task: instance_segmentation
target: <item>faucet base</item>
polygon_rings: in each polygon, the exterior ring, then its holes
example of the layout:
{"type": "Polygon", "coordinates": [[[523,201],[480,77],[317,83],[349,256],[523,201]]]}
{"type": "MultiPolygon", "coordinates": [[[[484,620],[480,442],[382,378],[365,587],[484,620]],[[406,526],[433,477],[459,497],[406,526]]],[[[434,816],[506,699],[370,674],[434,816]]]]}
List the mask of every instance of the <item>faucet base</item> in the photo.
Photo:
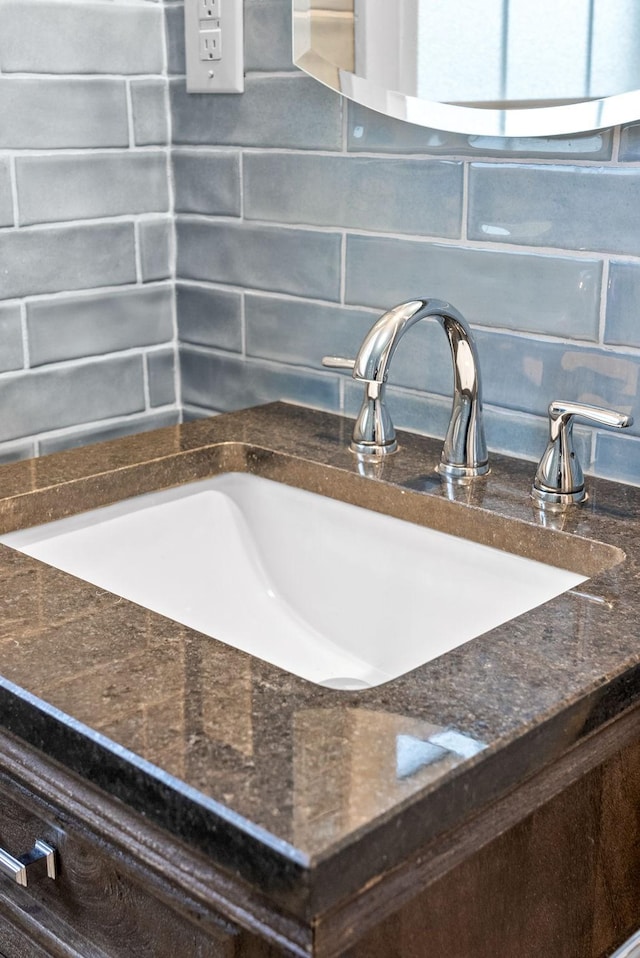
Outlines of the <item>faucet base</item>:
{"type": "Polygon", "coordinates": [[[456,479],[474,478],[486,475],[491,470],[488,462],[481,463],[473,466],[457,465],[444,462],[440,462],[436,471],[441,475],[447,478],[456,479]]]}
{"type": "Polygon", "coordinates": [[[563,508],[568,505],[577,504],[584,502],[589,498],[584,486],[571,492],[564,493],[556,491],[538,488],[535,484],[531,491],[531,497],[539,508],[563,508]]]}
{"type": "Polygon", "coordinates": [[[392,441],[385,443],[362,442],[353,440],[350,445],[350,450],[360,456],[379,457],[395,453],[399,447],[395,437],[392,441]]]}

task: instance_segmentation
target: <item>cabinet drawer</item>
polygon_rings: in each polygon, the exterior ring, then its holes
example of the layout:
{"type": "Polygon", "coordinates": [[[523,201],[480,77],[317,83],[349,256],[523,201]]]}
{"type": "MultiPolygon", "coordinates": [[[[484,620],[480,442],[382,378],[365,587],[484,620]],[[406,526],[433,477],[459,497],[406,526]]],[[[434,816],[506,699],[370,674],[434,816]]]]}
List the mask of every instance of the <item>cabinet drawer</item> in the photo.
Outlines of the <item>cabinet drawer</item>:
{"type": "Polygon", "coordinates": [[[55,880],[48,878],[44,869],[24,888],[0,873],[0,953],[23,958],[151,958],[231,958],[236,955],[239,936],[236,930],[221,921],[219,925],[190,910],[187,903],[167,901],[166,889],[161,898],[147,887],[145,880],[120,853],[66,818],[62,811],[42,804],[20,789],[4,781],[0,785],[0,847],[16,857],[32,849],[37,838],[56,848],[58,873],[55,880]]]}

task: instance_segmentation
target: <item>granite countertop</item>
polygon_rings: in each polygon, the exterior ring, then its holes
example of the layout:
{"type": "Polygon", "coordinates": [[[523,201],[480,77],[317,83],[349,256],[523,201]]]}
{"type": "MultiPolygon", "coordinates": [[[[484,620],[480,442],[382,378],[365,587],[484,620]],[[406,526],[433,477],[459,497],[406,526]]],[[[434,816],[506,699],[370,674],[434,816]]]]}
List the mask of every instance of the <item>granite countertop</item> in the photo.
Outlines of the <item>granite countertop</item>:
{"type": "Polygon", "coordinates": [[[583,585],[393,681],[356,693],[317,686],[1,545],[0,714],[3,727],[210,856],[217,864],[261,888],[278,904],[302,916],[330,907],[566,752],[573,744],[638,701],[640,690],[638,623],[640,489],[600,480],[588,480],[590,498],[583,506],[544,519],[528,497],[535,464],[492,455],[490,475],[469,485],[448,486],[434,474],[442,443],[400,432],[400,451],[367,471],[347,449],[353,423],[340,417],[278,403],[0,467],[0,534],[147,492],[229,471],[252,472],[556,564],[591,577],[583,585]],[[420,761],[420,743],[449,732],[478,744],[470,758],[453,749],[435,762],[420,761]],[[418,749],[399,767],[398,739],[418,749]]]}

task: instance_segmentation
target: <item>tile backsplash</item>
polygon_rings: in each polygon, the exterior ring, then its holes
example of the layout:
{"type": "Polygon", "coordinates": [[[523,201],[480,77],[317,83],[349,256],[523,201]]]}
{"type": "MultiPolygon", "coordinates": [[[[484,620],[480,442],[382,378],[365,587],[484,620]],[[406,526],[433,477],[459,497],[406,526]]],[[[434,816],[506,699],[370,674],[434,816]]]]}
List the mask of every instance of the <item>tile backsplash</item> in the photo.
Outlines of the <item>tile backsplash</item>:
{"type": "MultiPolygon", "coordinates": [[[[386,118],[346,101],[293,68],[290,56],[290,0],[245,0],[247,91],[242,95],[188,95],[185,91],[181,1],[167,0],[0,0],[0,403],[13,411],[0,430],[0,456],[41,451],[174,419],[180,403],[190,417],[280,398],[354,415],[360,392],[349,376],[320,367],[324,353],[353,355],[366,329],[382,310],[417,295],[449,299],[474,326],[482,366],[490,449],[537,459],[545,443],[545,408],[553,397],[609,405],[635,414],[639,424],[623,435],[576,426],[583,463],[593,473],[640,484],[640,413],[636,410],[640,364],[640,225],[640,124],[568,137],[504,140],[427,130],[386,118]],[[61,39],[52,49],[37,39],[45,8],[61,39]],[[173,363],[176,346],[180,354],[181,397],[176,401],[173,363]]],[[[443,436],[450,406],[451,372],[446,339],[437,323],[424,322],[402,341],[392,371],[390,403],[396,425],[443,436]]]]}
{"type": "Polygon", "coordinates": [[[164,15],[161,4],[144,0],[0,0],[0,410],[0,461],[176,421],[179,414],[175,386],[175,318],[171,246],[172,212],[164,15]]]}

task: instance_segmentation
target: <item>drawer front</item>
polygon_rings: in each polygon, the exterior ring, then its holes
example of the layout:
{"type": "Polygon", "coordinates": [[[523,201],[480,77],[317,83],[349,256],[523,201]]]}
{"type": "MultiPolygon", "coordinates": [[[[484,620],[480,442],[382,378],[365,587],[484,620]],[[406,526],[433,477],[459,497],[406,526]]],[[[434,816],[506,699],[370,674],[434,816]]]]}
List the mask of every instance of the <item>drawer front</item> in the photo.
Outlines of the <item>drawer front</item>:
{"type": "Polygon", "coordinates": [[[238,953],[239,936],[235,929],[190,911],[187,903],[167,901],[166,888],[160,900],[149,888],[146,881],[116,849],[106,846],[81,827],[67,821],[61,811],[48,807],[44,810],[40,803],[6,783],[0,785],[0,847],[16,857],[32,849],[37,838],[56,848],[58,874],[55,880],[47,878],[45,868],[24,887],[0,873],[0,953],[21,958],[131,958],[231,958],[238,953]]]}

